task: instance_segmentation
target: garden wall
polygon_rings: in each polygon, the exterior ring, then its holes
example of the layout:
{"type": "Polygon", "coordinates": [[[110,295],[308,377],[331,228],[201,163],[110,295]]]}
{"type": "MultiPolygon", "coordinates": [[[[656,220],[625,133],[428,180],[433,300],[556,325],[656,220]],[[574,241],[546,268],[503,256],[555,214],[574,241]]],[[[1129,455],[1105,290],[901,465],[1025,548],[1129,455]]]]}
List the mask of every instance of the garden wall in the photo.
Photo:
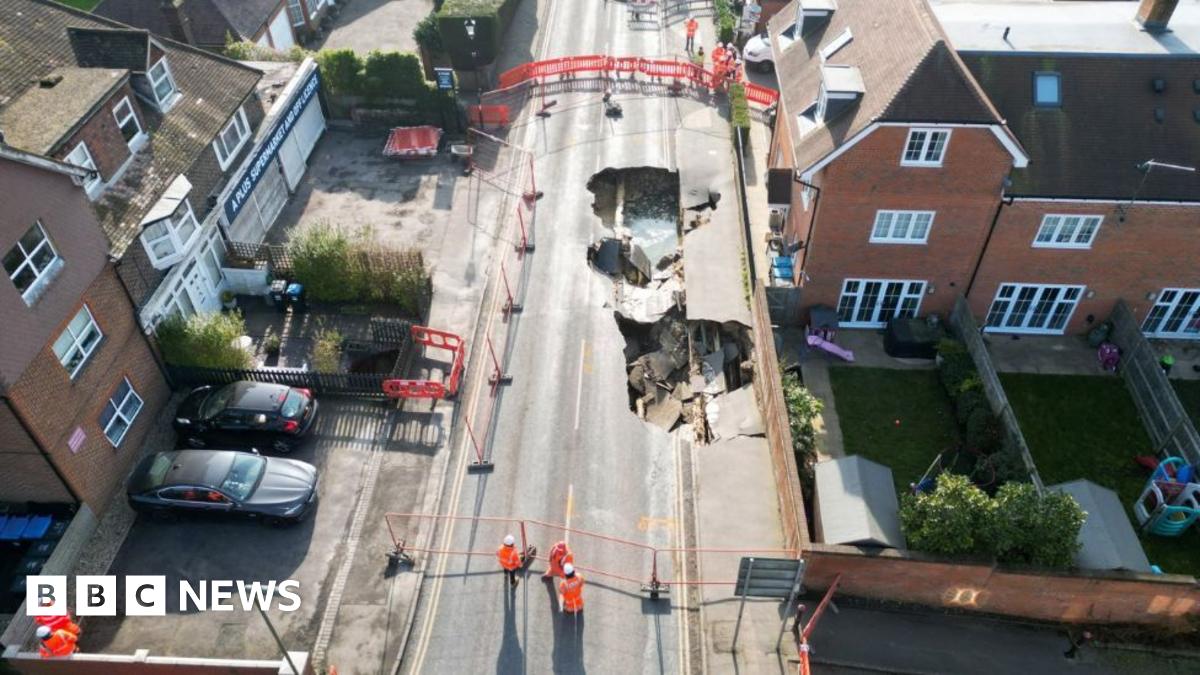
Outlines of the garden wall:
{"type": "Polygon", "coordinates": [[[766,428],[786,548],[799,550],[810,542],[804,503],[793,446],[787,409],[783,397],[782,380],[764,286],[759,284],[753,294],[751,308],[755,339],[754,384],[766,428]]]}
{"type": "Polygon", "coordinates": [[[1005,569],[992,564],[948,562],[920,554],[890,550],[866,553],[854,547],[812,544],[806,550],[805,586],[818,591],[827,588],[836,575],[841,575],[838,593],[858,598],[915,604],[940,609],[954,609],[1042,621],[1090,624],[1137,624],[1163,626],[1181,626],[1186,622],[1200,620],[1200,588],[1191,576],[1107,572],[1046,573],[1005,569]]]}
{"type": "Polygon", "coordinates": [[[1138,410],[1139,415],[1158,453],[1182,457],[1191,463],[1200,462],[1200,437],[1158,361],[1158,355],[1141,331],[1131,312],[1124,301],[1118,301],[1110,318],[1113,325],[1111,339],[1122,350],[1119,371],[1128,388],[1138,410]]]}
{"type": "Polygon", "coordinates": [[[979,374],[985,393],[993,412],[1000,420],[1005,430],[1005,443],[1015,447],[1021,456],[1032,482],[1040,492],[1044,489],[1044,485],[1038,473],[1027,444],[1020,429],[1018,422],[1005,393],[986,347],[981,336],[981,332],[964,297],[960,294],[957,298],[949,320],[950,325],[956,335],[965,345],[979,374]]]}

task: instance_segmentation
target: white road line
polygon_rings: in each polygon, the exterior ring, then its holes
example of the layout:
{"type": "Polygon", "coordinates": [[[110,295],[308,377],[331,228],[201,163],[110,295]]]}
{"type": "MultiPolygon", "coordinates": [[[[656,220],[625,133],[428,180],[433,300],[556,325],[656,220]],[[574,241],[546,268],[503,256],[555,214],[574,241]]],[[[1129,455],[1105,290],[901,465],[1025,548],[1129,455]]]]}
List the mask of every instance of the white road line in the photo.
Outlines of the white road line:
{"type": "Polygon", "coordinates": [[[567,497],[566,508],[564,523],[564,541],[569,543],[570,527],[571,520],[573,509],[573,484],[569,484],[567,497]]]}
{"type": "Polygon", "coordinates": [[[582,388],[584,375],[584,368],[586,349],[586,339],[581,339],[580,356],[578,374],[577,392],[575,404],[574,427],[575,432],[579,430],[581,409],[582,388]]]}

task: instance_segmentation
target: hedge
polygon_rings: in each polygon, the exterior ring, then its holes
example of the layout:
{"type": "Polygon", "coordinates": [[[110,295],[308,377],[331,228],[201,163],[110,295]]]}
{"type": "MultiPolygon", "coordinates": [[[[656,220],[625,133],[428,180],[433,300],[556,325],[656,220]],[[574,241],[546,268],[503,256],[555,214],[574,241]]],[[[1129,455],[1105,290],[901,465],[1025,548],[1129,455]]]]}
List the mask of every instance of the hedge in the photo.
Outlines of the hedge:
{"type": "Polygon", "coordinates": [[[419,58],[413,53],[374,50],[364,58],[350,49],[320,50],[315,57],[334,108],[338,109],[348,104],[345,97],[363,97],[368,106],[406,109],[409,114],[403,116],[402,123],[443,125],[445,119],[456,115],[454,98],[450,92],[440,91],[426,81],[419,58]]]}
{"type": "Polygon", "coordinates": [[[984,392],[982,382],[965,345],[956,340],[944,339],[938,345],[939,365],[939,378],[948,396],[954,403],[957,421],[961,428],[966,446],[985,455],[991,455],[1000,450],[1003,438],[1001,425],[993,413],[984,392]]]}
{"type": "Polygon", "coordinates": [[[214,312],[201,312],[186,318],[179,315],[171,316],[158,325],[155,331],[156,340],[165,361],[171,365],[209,368],[245,369],[252,366],[251,355],[239,346],[237,341],[246,331],[244,319],[238,311],[228,313],[214,312]]]}
{"type": "Polygon", "coordinates": [[[738,21],[738,17],[734,14],[730,0],[714,0],[714,21],[718,30],[718,34],[717,41],[723,43],[728,43],[733,41],[738,21]]]}
{"type": "Polygon", "coordinates": [[[515,12],[519,0],[446,0],[437,16],[438,28],[442,43],[451,60],[452,65],[458,70],[469,70],[493,63],[500,50],[500,42],[515,12]],[[468,39],[465,28],[465,19],[475,19],[475,40],[468,39]],[[471,54],[473,50],[477,53],[474,59],[471,54]]]}

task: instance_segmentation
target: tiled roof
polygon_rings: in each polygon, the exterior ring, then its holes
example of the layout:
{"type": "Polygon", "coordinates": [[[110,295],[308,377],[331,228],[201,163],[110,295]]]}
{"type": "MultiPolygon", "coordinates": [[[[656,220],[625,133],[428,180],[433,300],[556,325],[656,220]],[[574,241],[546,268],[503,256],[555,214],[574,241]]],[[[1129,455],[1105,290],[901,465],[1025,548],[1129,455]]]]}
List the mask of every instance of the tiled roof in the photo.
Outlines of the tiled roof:
{"type": "Polygon", "coordinates": [[[98,104],[108,99],[112,92],[128,80],[128,71],[119,69],[63,67],[52,70],[41,82],[28,87],[26,91],[0,110],[0,127],[8,144],[41,154],[50,154],[98,104]]]}
{"type": "Polygon", "coordinates": [[[146,30],[130,29],[97,28],[98,27],[68,27],[67,31],[77,64],[81,67],[96,67],[125,69],[136,72],[143,72],[148,68],[149,34],[146,30]]]}
{"type": "Polygon", "coordinates": [[[810,167],[875,121],[999,123],[1000,119],[957,56],[947,47],[944,33],[924,0],[839,0],[830,18],[820,25],[810,19],[805,34],[781,50],[788,40],[779,35],[792,24],[797,11],[795,2],[778,12],[769,23],[776,68],[787,117],[795,152],[795,165],[799,169],[810,167]],[[866,90],[858,102],[804,134],[797,116],[818,99],[823,65],[857,66],[866,90]],[[849,28],[853,38],[823,61],[819,51],[849,28]]]}
{"type": "Polygon", "coordinates": [[[1200,201],[1200,174],[1154,169],[1145,179],[1136,166],[1148,160],[1195,167],[1200,163],[1200,54],[1153,56],[1088,55],[1067,53],[1012,55],[1001,53],[962,53],[962,57],[1031,157],[1027,168],[1014,170],[1009,194],[1024,196],[1131,199],[1136,189],[1139,199],[1200,201]],[[1032,99],[1034,71],[1050,71],[1060,73],[1061,107],[1036,107],[1032,99]],[[1162,92],[1154,91],[1156,78],[1165,86],[1162,92]],[[1162,121],[1156,120],[1156,111],[1162,111],[1162,121]]]}
{"type": "MultiPolygon", "coordinates": [[[[235,38],[252,39],[267,22],[273,12],[280,5],[280,0],[184,0],[182,10],[189,19],[191,33],[196,44],[209,45],[224,44],[227,33],[232,33],[235,38]]],[[[157,34],[170,36],[169,28],[161,8],[161,0],[105,0],[93,11],[100,15],[149,30],[157,34]]]]}
{"type": "MultiPolygon", "coordinates": [[[[146,104],[142,106],[149,140],[130,163],[120,181],[110,187],[96,204],[99,220],[109,238],[113,255],[121,256],[139,234],[141,219],[175,177],[190,170],[204,152],[212,153],[211,142],[239,106],[252,93],[261,74],[234,61],[156,36],[155,40],[165,48],[172,74],[183,97],[164,116],[146,104]]],[[[0,57],[0,108],[6,107],[38,79],[59,67],[76,65],[76,55],[67,31],[69,27],[99,29],[125,29],[122,25],[45,0],[0,0],[0,57]]]]}
{"type": "Polygon", "coordinates": [[[212,0],[213,4],[219,9],[236,31],[246,39],[251,39],[268,21],[271,15],[280,4],[280,0],[212,0]]]}

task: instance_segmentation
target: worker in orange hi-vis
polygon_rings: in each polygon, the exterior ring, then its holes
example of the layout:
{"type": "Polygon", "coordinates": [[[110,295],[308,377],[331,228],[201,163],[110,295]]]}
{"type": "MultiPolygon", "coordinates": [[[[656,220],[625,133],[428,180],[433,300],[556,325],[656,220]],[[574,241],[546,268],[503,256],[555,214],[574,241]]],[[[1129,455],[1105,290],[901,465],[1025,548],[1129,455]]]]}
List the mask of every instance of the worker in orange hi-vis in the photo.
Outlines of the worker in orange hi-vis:
{"type": "Polygon", "coordinates": [[[39,626],[36,634],[42,644],[38,650],[42,658],[53,658],[69,656],[77,651],[77,636],[64,629],[53,630],[48,626],[39,626]]]}
{"type": "Polygon", "coordinates": [[[690,53],[694,48],[695,37],[698,27],[698,23],[694,16],[690,16],[685,24],[686,34],[685,50],[690,53]]]}
{"type": "Polygon", "coordinates": [[[549,565],[547,570],[542,576],[543,579],[549,579],[555,576],[563,576],[563,566],[574,562],[573,555],[565,541],[559,541],[550,550],[548,555],[549,565]]]}
{"type": "Polygon", "coordinates": [[[711,54],[712,59],[715,67],[717,67],[724,62],[726,51],[724,46],[721,42],[717,42],[711,54]]]}
{"type": "Polygon", "coordinates": [[[35,617],[36,623],[40,626],[49,628],[52,632],[61,629],[66,631],[78,637],[81,631],[80,627],[73,621],[69,615],[60,615],[56,616],[41,616],[35,617]]]}
{"type": "Polygon", "coordinates": [[[502,546],[498,549],[497,554],[498,559],[512,588],[516,588],[519,582],[518,571],[524,566],[524,560],[522,554],[515,546],[515,538],[510,534],[504,537],[502,546]]]}
{"type": "Polygon", "coordinates": [[[562,597],[562,608],[565,613],[575,614],[582,611],[584,603],[582,593],[584,582],[582,575],[577,573],[572,563],[565,563],[563,567],[564,577],[559,586],[559,591],[562,597]]]}

